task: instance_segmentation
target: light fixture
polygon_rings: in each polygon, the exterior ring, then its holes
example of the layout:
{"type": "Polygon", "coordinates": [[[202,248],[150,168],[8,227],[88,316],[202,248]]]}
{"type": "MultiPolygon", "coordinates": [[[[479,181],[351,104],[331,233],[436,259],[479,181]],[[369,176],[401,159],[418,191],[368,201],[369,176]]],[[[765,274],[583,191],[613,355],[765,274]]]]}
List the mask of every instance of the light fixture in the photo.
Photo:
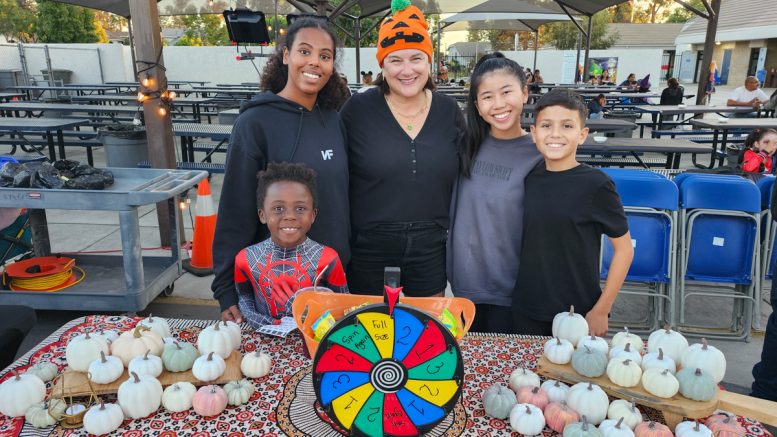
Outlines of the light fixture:
{"type": "Polygon", "coordinates": [[[165,106],[161,103],[160,103],[158,111],[159,115],[164,116],[168,115],[167,114],[167,110],[165,106]]]}
{"type": "Polygon", "coordinates": [[[721,41],[716,41],[715,44],[719,46],[720,44],[721,46],[721,41]]]}

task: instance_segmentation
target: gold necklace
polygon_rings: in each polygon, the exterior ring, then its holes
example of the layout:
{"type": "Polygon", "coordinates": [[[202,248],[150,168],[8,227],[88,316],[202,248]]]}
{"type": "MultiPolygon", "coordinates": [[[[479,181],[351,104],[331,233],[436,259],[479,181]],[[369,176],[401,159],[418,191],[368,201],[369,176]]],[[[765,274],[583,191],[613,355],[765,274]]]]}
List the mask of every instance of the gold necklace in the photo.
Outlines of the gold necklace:
{"type": "Polygon", "coordinates": [[[417,118],[427,110],[428,106],[428,95],[424,89],[425,101],[424,105],[414,116],[408,116],[399,112],[389,100],[388,95],[384,95],[384,98],[393,114],[405,119],[406,123],[403,127],[404,127],[409,131],[413,131],[413,124],[417,118]]]}

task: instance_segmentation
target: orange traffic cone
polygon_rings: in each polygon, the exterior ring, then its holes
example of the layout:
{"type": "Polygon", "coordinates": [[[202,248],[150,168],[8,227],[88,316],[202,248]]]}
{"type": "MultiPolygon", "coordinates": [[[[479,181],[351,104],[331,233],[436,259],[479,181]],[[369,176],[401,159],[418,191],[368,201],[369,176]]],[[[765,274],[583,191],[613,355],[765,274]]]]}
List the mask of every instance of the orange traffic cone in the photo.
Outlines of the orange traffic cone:
{"type": "Polygon", "coordinates": [[[209,183],[207,179],[203,179],[198,186],[197,198],[195,208],[194,237],[193,236],[191,258],[183,261],[183,268],[187,271],[197,276],[206,276],[213,273],[213,264],[212,247],[217,216],[215,207],[212,198],[209,183]]]}

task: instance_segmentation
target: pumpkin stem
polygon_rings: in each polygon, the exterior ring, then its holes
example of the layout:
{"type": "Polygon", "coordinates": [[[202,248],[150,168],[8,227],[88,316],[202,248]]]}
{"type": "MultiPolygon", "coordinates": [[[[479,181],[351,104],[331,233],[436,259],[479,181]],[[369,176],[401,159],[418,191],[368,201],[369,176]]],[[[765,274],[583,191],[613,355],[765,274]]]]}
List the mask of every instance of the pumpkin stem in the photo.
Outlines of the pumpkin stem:
{"type": "Polygon", "coordinates": [[[91,339],[90,334],[89,336],[89,332],[86,332],[85,335],[85,337],[83,338],[87,339],[91,339]]]}
{"type": "Polygon", "coordinates": [[[14,379],[17,381],[21,379],[19,374],[15,371],[17,370],[12,370],[12,374],[14,375],[14,379]]]}
{"type": "Polygon", "coordinates": [[[557,345],[561,345],[561,343],[560,338],[556,337],[557,343],[557,345]]]}
{"type": "Polygon", "coordinates": [[[624,346],[624,351],[626,352],[630,352],[630,343],[626,343],[625,348],[624,346]]]}
{"type": "Polygon", "coordinates": [[[725,417],[727,417],[723,420],[723,424],[724,423],[728,424],[731,420],[731,416],[726,413],[724,413],[725,417]]]}
{"type": "Polygon", "coordinates": [[[588,431],[588,424],[586,415],[582,415],[582,424],[581,429],[584,431],[588,431]]]}
{"type": "Polygon", "coordinates": [[[671,325],[667,324],[665,324],[664,327],[666,334],[670,334],[671,329],[671,325]]]}
{"type": "Polygon", "coordinates": [[[149,316],[147,318],[148,322],[153,323],[152,313],[149,313],[149,316]]]}
{"type": "Polygon", "coordinates": [[[574,309],[574,305],[571,305],[570,308],[569,314],[572,315],[574,315],[575,314],[574,309]]]}
{"type": "Polygon", "coordinates": [[[101,361],[101,363],[106,363],[107,361],[105,355],[103,351],[100,351],[101,361]]]}
{"type": "Polygon", "coordinates": [[[589,390],[593,390],[592,386],[592,382],[590,381],[589,380],[589,384],[587,388],[589,390]]]}
{"type": "Polygon", "coordinates": [[[706,339],[704,338],[701,339],[702,343],[702,347],[701,349],[706,351],[708,348],[708,343],[706,339]]]}
{"type": "Polygon", "coordinates": [[[702,372],[700,368],[696,368],[695,372],[695,376],[701,376],[702,374],[702,372]]]}
{"type": "Polygon", "coordinates": [[[631,404],[631,410],[633,413],[636,409],[635,401],[633,397],[630,402],[631,404]]]}
{"type": "Polygon", "coordinates": [[[100,408],[98,409],[102,410],[105,410],[105,406],[104,401],[101,400],[100,403],[100,408]]]}
{"type": "Polygon", "coordinates": [[[218,322],[217,322],[214,327],[214,330],[219,331],[219,326],[218,322]]]}
{"type": "Polygon", "coordinates": [[[173,343],[179,351],[180,350],[182,349],[180,345],[177,341],[174,341],[173,343]]]}
{"type": "Polygon", "coordinates": [[[620,417],[620,418],[614,427],[618,429],[620,429],[620,425],[622,424],[624,418],[622,417],[620,417]]]}
{"type": "Polygon", "coordinates": [[[135,381],[133,382],[138,383],[140,382],[140,380],[137,374],[138,373],[132,372],[129,373],[134,377],[135,381]]]}
{"type": "Polygon", "coordinates": [[[554,386],[556,387],[560,387],[560,384],[558,380],[556,380],[554,386]]]}
{"type": "Polygon", "coordinates": [[[526,413],[530,415],[531,415],[531,410],[528,404],[527,403],[525,407],[526,409],[526,413]]]}
{"type": "Polygon", "coordinates": [[[148,349],[146,353],[144,355],[143,360],[148,360],[148,354],[150,353],[150,349],[148,349]]]}
{"type": "Polygon", "coordinates": [[[659,360],[663,360],[663,352],[662,348],[659,348],[658,351],[659,351],[658,358],[659,360]]]}
{"type": "Polygon", "coordinates": [[[534,388],[533,386],[532,392],[533,394],[537,394],[539,392],[540,388],[540,387],[535,386],[534,388]]]}
{"type": "Polygon", "coordinates": [[[629,333],[629,328],[626,326],[624,326],[624,330],[628,335],[629,333]]]}
{"type": "Polygon", "coordinates": [[[141,338],[141,336],[142,332],[151,330],[150,329],[150,328],[144,325],[138,325],[140,326],[136,327],[133,333],[134,338],[141,338]]]}
{"type": "Polygon", "coordinates": [[[696,420],[694,420],[695,424],[694,428],[693,428],[695,432],[698,432],[700,430],[699,427],[699,422],[696,420]]]}
{"type": "Polygon", "coordinates": [[[207,359],[208,361],[212,361],[212,357],[214,352],[210,352],[207,359]]]}

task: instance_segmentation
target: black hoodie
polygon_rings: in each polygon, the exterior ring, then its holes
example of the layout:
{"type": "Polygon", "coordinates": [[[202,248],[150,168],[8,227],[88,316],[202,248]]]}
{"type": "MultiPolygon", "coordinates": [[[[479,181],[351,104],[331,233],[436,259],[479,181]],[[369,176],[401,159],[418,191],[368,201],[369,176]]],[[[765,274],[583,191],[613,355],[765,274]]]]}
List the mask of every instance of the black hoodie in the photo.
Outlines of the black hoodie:
{"type": "Polygon", "coordinates": [[[303,163],[318,173],[318,214],[309,234],[310,238],[337,251],[344,266],[350,258],[349,235],[348,164],[345,145],[346,136],[344,127],[337,112],[320,108],[317,103],[311,112],[300,105],[269,92],[265,92],[244,103],[232,131],[226,162],[226,168],[219,205],[213,248],[213,256],[215,276],[211,287],[222,311],[238,303],[234,280],[234,258],[240,250],[269,237],[268,228],[259,222],[256,202],[257,172],[266,168],[268,162],[294,162],[303,163]]]}

